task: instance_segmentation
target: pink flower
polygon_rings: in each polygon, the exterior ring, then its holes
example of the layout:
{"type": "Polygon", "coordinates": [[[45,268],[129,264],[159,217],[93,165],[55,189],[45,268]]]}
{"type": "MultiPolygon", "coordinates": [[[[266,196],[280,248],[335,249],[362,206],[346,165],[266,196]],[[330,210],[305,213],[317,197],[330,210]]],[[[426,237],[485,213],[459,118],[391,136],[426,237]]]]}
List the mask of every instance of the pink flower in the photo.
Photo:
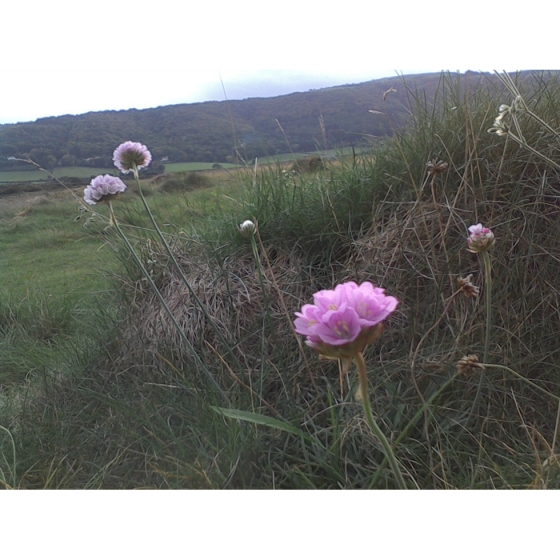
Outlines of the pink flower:
{"type": "Polygon", "coordinates": [[[88,186],[84,190],[84,199],[87,204],[93,205],[110,199],[125,191],[127,187],[121,179],[107,174],[108,175],[100,175],[94,178],[88,186]]]}
{"type": "Polygon", "coordinates": [[[480,223],[467,228],[470,234],[467,240],[468,246],[468,250],[473,253],[478,253],[487,251],[494,245],[495,241],[493,232],[489,228],[483,227],[480,223]]]}
{"type": "Polygon", "coordinates": [[[396,309],[398,302],[394,297],[386,296],[383,289],[374,287],[369,281],[358,285],[352,281],[336,286],[334,290],[322,290],[314,294],[314,305],[307,304],[302,307],[301,312],[296,312],[294,324],[296,332],[307,337],[306,343],[322,355],[343,359],[351,357],[357,352],[362,352],[366,345],[375,341],[382,331],[382,322],[396,309]]]}
{"type": "Polygon", "coordinates": [[[358,315],[355,310],[348,306],[347,302],[342,302],[338,309],[331,309],[322,314],[316,324],[311,335],[325,343],[334,346],[340,346],[346,344],[355,340],[361,332],[361,328],[358,315]]]}
{"type": "Polygon", "coordinates": [[[358,286],[353,281],[346,284],[348,292],[348,301],[358,314],[361,325],[369,327],[374,326],[383,321],[396,309],[398,302],[394,297],[384,295],[384,289],[375,287],[369,282],[365,282],[358,286]]]}
{"type": "Polygon", "coordinates": [[[118,146],[114,152],[113,157],[114,165],[122,172],[126,174],[133,170],[134,170],[134,163],[137,169],[139,170],[148,166],[152,160],[151,154],[145,145],[135,142],[127,141],[118,146]]]}

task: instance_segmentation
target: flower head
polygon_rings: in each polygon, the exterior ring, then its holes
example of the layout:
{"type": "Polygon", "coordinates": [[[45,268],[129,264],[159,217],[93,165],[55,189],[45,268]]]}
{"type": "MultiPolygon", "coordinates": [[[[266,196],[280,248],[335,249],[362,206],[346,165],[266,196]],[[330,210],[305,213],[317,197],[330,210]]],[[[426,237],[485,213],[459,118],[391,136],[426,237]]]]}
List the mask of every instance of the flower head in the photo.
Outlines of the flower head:
{"type": "Polygon", "coordinates": [[[468,246],[468,250],[473,253],[479,253],[487,251],[495,244],[495,240],[493,232],[490,229],[483,226],[481,223],[468,227],[469,235],[467,239],[468,246]]]}
{"type": "Polygon", "coordinates": [[[127,187],[121,179],[107,174],[108,175],[100,175],[94,178],[88,186],[84,190],[84,199],[87,204],[94,205],[100,202],[107,201],[114,197],[118,196],[118,194],[125,191],[127,187]]]}
{"type": "Polygon", "coordinates": [[[470,354],[463,357],[457,362],[456,367],[459,372],[467,377],[471,377],[476,374],[478,370],[484,370],[485,368],[484,364],[480,363],[479,359],[477,355],[470,354]]]}
{"type": "Polygon", "coordinates": [[[250,220],[246,220],[239,226],[239,230],[242,236],[249,238],[253,236],[256,230],[256,227],[254,223],[250,220]]]}
{"type": "Polygon", "coordinates": [[[433,159],[429,161],[428,160],[427,164],[427,170],[430,175],[438,175],[442,174],[446,172],[448,167],[448,163],[441,160],[433,159]]]}
{"type": "Polygon", "coordinates": [[[341,359],[347,359],[362,351],[369,344],[375,341],[382,334],[382,322],[396,309],[398,302],[395,297],[385,295],[383,289],[375,287],[367,281],[359,285],[351,281],[336,286],[334,290],[322,290],[314,294],[314,304],[307,304],[302,307],[301,312],[296,312],[294,324],[296,332],[307,337],[306,343],[323,356],[341,359]]]}
{"type": "Polygon", "coordinates": [[[126,174],[133,170],[134,170],[134,164],[138,170],[139,170],[148,166],[152,160],[151,154],[145,145],[135,142],[127,141],[118,146],[114,152],[113,157],[114,165],[122,172],[126,174]]]}
{"type": "Polygon", "coordinates": [[[472,283],[473,274],[470,274],[464,278],[458,277],[457,281],[466,297],[474,297],[478,296],[479,292],[479,288],[472,283]]]}

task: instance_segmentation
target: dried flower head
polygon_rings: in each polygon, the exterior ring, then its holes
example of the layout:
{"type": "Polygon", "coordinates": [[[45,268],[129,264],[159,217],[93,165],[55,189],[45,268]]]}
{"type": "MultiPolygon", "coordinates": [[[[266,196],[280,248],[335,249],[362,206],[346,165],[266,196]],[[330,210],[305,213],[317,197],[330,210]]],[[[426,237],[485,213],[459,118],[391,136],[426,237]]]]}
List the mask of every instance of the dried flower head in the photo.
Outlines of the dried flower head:
{"type": "Polygon", "coordinates": [[[139,170],[148,166],[152,160],[151,154],[145,146],[137,142],[127,141],[118,146],[114,152],[113,157],[114,165],[122,172],[126,174],[135,169],[134,166],[139,170]]]}
{"type": "Polygon", "coordinates": [[[479,288],[472,283],[473,274],[469,274],[466,278],[457,277],[457,281],[466,297],[475,297],[479,295],[479,288]]]}
{"type": "Polygon", "coordinates": [[[434,175],[438,175],[442,174],[446,172],[449,164],[441,160],[433,159],[427,163],[427,169],[429,174],[434,175]]]}
{"type": "Polygon", "coordinates": [[[508,110],[499,114],[494,121],[492,127],[486,132],[493,133],[499,136],[503,136],[507,134],[508,130],[508,125],[504,122],[503,118],[509,110],[509,107],[508,110]]]}
{"type": "Polygon", "coordinates": [[[488,228],[479,223],[468,228],[469,234],[467,240],[468,246],[468,250],[473,253],[479,253],[487,251],[495,244],[495,238],[493,232],[488,228]]]}
{"type": "Polygon", "coordinates": [[[476,374],[477,371],[485,369],[484,365],[480,363],[477,355],[469,355],[465,356],[458,361],[456,365],[458,371],[467,377],[470,377],[476,374]]]}
{"type": "Polygon", "coordinates": [[[388,95],[392,93],[397,93],[398,91],[396,88],[392,87],[391,87],[383,93],[383,101],[385,101],[388,95]]]}
{"type": "Polygon", "coordinates": [[[502,103],[499,107],[499,114],[495,119],[493,123],[492,128],[488,129],[488,133],[494,133],[499,136],[507,135],[508,130],[508,126],[504,119],[507,115],[516,111],[518,104],[517,99],[515,99],[511,107],[502,103]]]}
{"type": "Polygon", "coordinates": [[[94,205],[100,202],[105,202],[113,198],[117,197],[120,193],[125,191],[127,187],[121,179],[107,174],[108,175],[100,175],[94,178],[88,186],[84,190],[84,199],[87,204],[94,205]]]}
{"type": "Polygon", "coordinates": [[[297,312],[294,323],[296,332],[307,337],[306,343],[323,356],[340,359],[352,358],[357,352],[362,352],[367,345],[373,343],[382,334],[383,328],[382,322],[397,308],[398,300],[391,296],[386,296],[382,288],[374,287],[369,281],[358,285],[352,281],[339,285],[333,290],[322,290],[314,294],[314,304],[302,306],[301,312],[297,312]]]}
{"type": "Polygon", "coordinates": [[[246,220],[239,226],[239,230],[242,236],[249,238],[253,236],[256,230],[256,226],[255,225],[252,221],[248,220],[246,220]]]}

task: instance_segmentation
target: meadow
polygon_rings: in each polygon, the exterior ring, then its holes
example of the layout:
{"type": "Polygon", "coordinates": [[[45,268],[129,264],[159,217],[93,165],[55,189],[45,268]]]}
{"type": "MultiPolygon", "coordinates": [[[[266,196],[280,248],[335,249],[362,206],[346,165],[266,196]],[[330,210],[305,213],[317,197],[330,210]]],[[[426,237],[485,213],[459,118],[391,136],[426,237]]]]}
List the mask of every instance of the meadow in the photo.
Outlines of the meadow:
{"type": "MultiPolygon", "coordinates": [[[[26,171],[0,171],[0,183],[18,183],[44,181],[48,181],[53,178],[60,179],[70,178],[85,179],[89,180],[91,177],[102,174],[113,174],[115,169],[109,168],[82,167],[74,166],[72,167],[58,167],[48,172],[44,170],[32,168],[26,171]]],[[[204,162],[173,162],[164,164],[165,172],[170,174],[175,173],[205,171],[211,170],[215,164],[204,162]]],[[[261,163],[272,163],[292,160],[307,157],[309,154],[299,153],[289,153],[261,158],[261,163]]],[[[329,150],[316,153],[321,157],[336,156],[337,150],[329,150]]],[[[219,164],[221,169],[233,169],[238,166],[235,164],[223,162],[219,164]]]]}
{"type": "MultiPolygon", "coordinates": [[[[48,171],[31,168],[27,171],[0,171],[0,183],[20,182],[45,181],[51,178],[48,171]]],[[[52,170],[52,175],[58,179],[66,177],[73,177],[86,179],[99,174],[112,173],[113,169],[104,168],[82,167],[59,167],[52,170]]]]}
{"type": "Polygon", "coordinates": [[[536,79],[521,88],[521,102],[514,84],[464,92],[460,83],[444,76],[434,104],[409,91],[411,117],[407,127],[369,151],[340,156],[317,171],[295,173],[282,164],[215,172],[193,191],[187,170],[138,185],[127,179],[128,190],[111,204],[118,224],[110,224],[108,205],[85,206],[80,200],[84,188],[13,200],[0,211],[2,301],[0,307],[0,482],[7,488],[393,489],[401,486],[379,437],[370,428],[355,369],[342,376],[339,360],[322,360],[293,329],[294,314],[319,291],[346,282],[371,282],[399,300],[398,308],[386,319],[382,336],[364,349],[372,411],[398,462],[406,487],[426,489],[560,488],[558,445],[560,406],[558,207],[560,168],[556,162],[560,125],[560,85],[536,79]],[[468,227],[480,223],[492,229],[496,243],[483,254],[467,250],[468,227]],[[248,219],[256,225],[253,236],[244,236],[238,226],[248,219]]]}

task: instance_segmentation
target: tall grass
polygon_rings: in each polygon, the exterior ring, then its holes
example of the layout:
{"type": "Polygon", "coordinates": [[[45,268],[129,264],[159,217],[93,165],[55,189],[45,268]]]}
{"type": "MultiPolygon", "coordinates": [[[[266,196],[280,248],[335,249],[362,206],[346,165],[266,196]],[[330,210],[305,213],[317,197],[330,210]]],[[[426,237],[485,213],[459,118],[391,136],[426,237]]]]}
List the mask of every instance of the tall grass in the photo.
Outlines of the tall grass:
{"type": "MultiPolygon", "coordinates": [[[[112,229],[103,233],[119,260],[121,305],[118,321],[100,318],[87,353],[81,353],[69,368],[45,367],[26,390],[19,388],[6,397],[0,422],[14,438],[17,461],[15,481],[19,487],[164,488],[396,488],[379,443],[363,418],[354,374],[340,386],[337,362],[317,360],[292,333],[293,312],[311,300],[313,292],[347,280],[371,281],[401,301],[398,311],[388,320],[384,336],[366,352],[373,414],[391,443],[411,488],[558,488],[558,409],[560,353],[556,338],[560,327],[558,292],[558,172],[534,153],[487,132],[508,90],[457,81],[443,74],[436,100],[425,100],[420,92],[409,91],[410,123],[371,152],[343,158],[319,172],[296,175],[281,168],[243,170],[238,184],[206,193],[198,205],[188,195],[154,194],[148,201],[184,274],[233,353],[224,354],[217,333],[192,298],[134,200],[115,210],[120,224],[189,341],[188,347],[166,315],[159,301],[112,229]],[[480,378],[458,374],[455,363],[466,354],[484,355],[486,324],[484,274],[477,256],[466,252],[467,227],[480,221],[493,229],[497,241],[492,253],[492,333],[479,405],[467,425],[480,378]],[[247,414],[230,419],[215,412],[223,403],[195,366],[192,348],[227,394],[232,408],[247,414]],[[237,230],[246,218],[258,221],[258,265],[251,244],[237,230]],[[481,290],[479,298],[465,298],[456,279],[470,275],[481,290]],[[447,162],[441,174],[429,175],[427,161],[447,162]],[[265,418],[271,421],[257,424],[239,418],[265,418]]],[[[528,105],[555,130],[559,130],[560,85],[536,74],[530,83],[518,84],[528,105]]],[[[542,134],[537,121],[523,122],[525,139],[539,152],[553,160],[558,149],[554,139],[542,134]]],[[[11,439],[1,440],[6,484],[13,487],[11,439]]]]}

